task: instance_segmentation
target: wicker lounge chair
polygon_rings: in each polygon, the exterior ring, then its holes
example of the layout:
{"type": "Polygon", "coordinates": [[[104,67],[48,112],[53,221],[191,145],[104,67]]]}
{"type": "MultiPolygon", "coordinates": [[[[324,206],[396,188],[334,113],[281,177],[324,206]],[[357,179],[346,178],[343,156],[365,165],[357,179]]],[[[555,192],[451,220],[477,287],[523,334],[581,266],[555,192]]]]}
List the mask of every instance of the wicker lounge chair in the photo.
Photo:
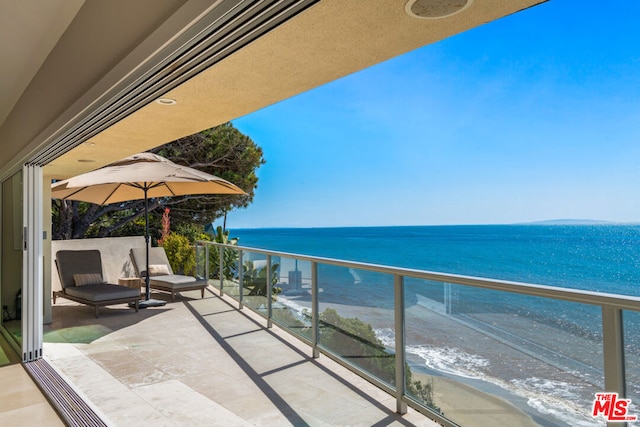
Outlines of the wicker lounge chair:
{"type": "Polygon", "coordinates": [[[100,252],[96,250],[61,250],[56,253],[56,262],[62,290],[53,292],[53,303],[55,304],[58,297],[64,298],[95,307],[95,317],[99,316],[99,307],[123,303],[132,303],[137,313],[139,307],[140,293],[138,289],[107,283],[103,279],[103,273],[100,252]]]}
{"type": "MultiPolygon", "coordinates": [[[[175,301],[175,295],[180,292],[194,290],[200,290],[202,299],[204,296],[204,291],[208,284],[206,280],[196,278],[192,276],[174,274],[163,247],[151,247],[149,251],[150,288],[156,290],[167,292],[171,294],[172,301],[175,301]]],[[[146,278],[146,257],[145,248],[131,248],[131,257],[133,265],[139,277],[146,278]]]]}

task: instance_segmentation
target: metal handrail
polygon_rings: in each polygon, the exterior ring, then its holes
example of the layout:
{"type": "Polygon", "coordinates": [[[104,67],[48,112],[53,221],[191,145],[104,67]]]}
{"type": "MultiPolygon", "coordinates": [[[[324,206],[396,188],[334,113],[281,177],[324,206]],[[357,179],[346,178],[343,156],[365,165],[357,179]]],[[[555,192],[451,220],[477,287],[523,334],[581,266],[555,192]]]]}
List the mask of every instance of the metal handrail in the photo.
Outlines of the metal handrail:
{"type": "Polygon", "coordinates": [[[205,244],[266,255],[276,256],[343,267],[361,269],[375,272],[447,283],[463,285],[486,289],[503,291],[533,296],[543,297],[586,304],[609,307],[640,312],[640,297],[566,288],[520,282],[445,273],[360,262],[275,251],[236,245],[223,244],[205,241],[198,241],[199,244],[205,244]]]}
{"type": "MultiPolygon", "coordinates": [[[[295,336],[310,345],[313,350],[313,357],[318,357],[321,352],[395,396],[397,401],[397,412],[401,414],[406,413],[408,405],[446,426],[457,426],[457,424],[438,413],[418,403],[407,395],[404,386],[403,367],[406,360],[406,352],[404,344],[404,282],[407,277],[493,290],[591,305],[600,306],[602,311],[602,320],[605,391],[616,392],[621,396],[626,396],[626,386],[622,310],[640,311],[640,297],[542,285],[412,269],[299,254],[205,241],[198,241],[196,245],[218,246],[222,266],[222,255],[225,248],[238,251],[241,261],[243,252],[249,252],[265,255],[269,261],[273,256],[311,262],[312,312],[312,342],[303,337],[295,336]],[[318,264],[323,264],[363,270],[392,275],[394,279],[395,319],[396,385],[395,390],[356,366],[350,364],[318,345],[318,303],[317,274],[318,264]]],[[[271,327],[271,309],[267,315],[268,327],[271,327]]],[[[242,268],[239,268],[239,280],[242,285],[242,268]]],[[[239,308],[243,307],[241,291],[240,295],[239,308]]],[[[221,266],[220,270],[221,280],[221,295],[223,282],[221,266]]]]}

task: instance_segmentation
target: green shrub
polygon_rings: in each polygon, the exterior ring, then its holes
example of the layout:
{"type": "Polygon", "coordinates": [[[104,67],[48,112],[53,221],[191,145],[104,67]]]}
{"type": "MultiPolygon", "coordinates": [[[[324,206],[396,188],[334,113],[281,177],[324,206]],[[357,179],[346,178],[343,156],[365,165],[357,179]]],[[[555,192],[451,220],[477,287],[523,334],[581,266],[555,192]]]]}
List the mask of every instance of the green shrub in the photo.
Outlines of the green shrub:
{"type": "MultiPolygon", "coordinates": [[[[266,296],[267,292],[267,288],[269,281],[267,278],[267,267],[255,268],[254,261],[248,260],[244,262],[243,269],[243,287],[249,290],[248,296],[266,296]]],[[[278,275],[279,263],[272,263],[271,268],[272,301],[277,301],[277,295],[282,292],[282,288],[274,286],[278,280],[278,275]]]]}
{"type": "MultiPolygon", "coordinates": [[[[395,384],[395,354],[388,353],[382,342],[375,334],[373,327],[357,318],[345,318],[339,315],[335,309],[327,308],[320,316],[320,343],[347,360],[390,384],[395,384]]],[[[423,404],[438,411],[440,409],[433,404],[433,380],[424,384],[417,380],[412,380],[411,371],[409,365],[405,363],[405,378],[407,386],[407,393],[415,398],[423,404]]]]}
{"type": "Polygon", "coordinates": [[[188,238],[182,235],[172,232],[165,237],[162,247],[164,247],[168,259],[175,274],[195,275],[196,261],[195,254],[195,250],[190,243],[188,238]]]}
{"type": "MultiPolygon", "coordinates": [[[[237,273],[238,265],[238,253],[236,250],[228,249],[224,249],[223,254],[223,273],[224,279],[231,280],[237,273]]],[[[220,279],[220,259],[219,248],[216,247],[212,247],[209,252],[210,263],[209,266],[209,271],[212,279],[220,279]]],[[[231,245],[237,245],[238,241],[238,238],[229,238],[229,230],[223,230],[221,226],[217,226],[213,240],[213,242],[231,245]]]]}
{"type": "Polygon", "coordinates": [[[207,241],[211,240],[211,236],[204,231],[204,227],[201,225],[190,223],[180,223],[175,227],[174,232],[187,238],[192,246],[197,241],[207,241]]]}

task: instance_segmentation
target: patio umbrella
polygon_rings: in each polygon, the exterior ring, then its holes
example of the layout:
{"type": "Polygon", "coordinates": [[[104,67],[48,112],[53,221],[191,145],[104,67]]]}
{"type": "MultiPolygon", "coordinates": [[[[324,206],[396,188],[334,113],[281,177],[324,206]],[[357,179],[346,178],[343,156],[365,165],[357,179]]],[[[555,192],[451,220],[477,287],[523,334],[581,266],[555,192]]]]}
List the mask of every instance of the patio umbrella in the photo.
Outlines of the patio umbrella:
{"type": "MultiPolygon", "coordinates": [[[[141,153],[123,159],[101,168],[52,184],[52,198],[82,201],[103,205],[134,200],[145,199],[146,272],[149,268],[149,243],[148,198],[169,197],[173,196],[203,194],[246,194],[240,188],[222,178],[188,167],[179,165],[153,153],[141,153]]],[[[141,306],[163,305],[165,301],[155,301],[150,299],[150,278],[148,272],[145,277],[146,291],[146,300],[141,302],[141,306]]]]}

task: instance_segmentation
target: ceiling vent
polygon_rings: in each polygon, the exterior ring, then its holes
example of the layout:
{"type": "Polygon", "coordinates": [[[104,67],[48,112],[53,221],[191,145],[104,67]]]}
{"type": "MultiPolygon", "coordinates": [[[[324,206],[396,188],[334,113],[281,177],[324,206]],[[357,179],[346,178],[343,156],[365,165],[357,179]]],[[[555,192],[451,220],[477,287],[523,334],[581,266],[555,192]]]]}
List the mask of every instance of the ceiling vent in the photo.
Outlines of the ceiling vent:
{"type": "Polygon", "coordinates": [[[426,19],[436,19],[448,17],[460,12],[465,9],[471,4],[473,0],[409,0],[405,8],[406,12],[412,17],[426,19]]]}

